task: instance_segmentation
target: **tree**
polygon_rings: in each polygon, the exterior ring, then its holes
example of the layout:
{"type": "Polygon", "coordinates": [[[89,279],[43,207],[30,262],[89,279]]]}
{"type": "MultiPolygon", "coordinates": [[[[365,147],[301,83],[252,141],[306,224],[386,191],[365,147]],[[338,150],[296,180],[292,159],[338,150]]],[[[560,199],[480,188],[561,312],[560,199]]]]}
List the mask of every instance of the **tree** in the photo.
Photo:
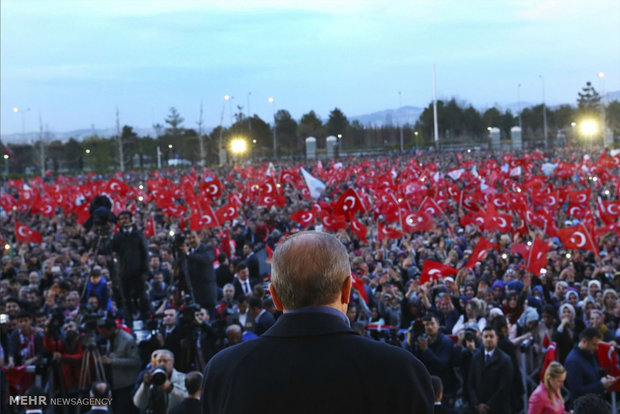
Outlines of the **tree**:
{"type": "Polygon", "coordinates": [[[578,97],[577,101],[579,109],[598,109],[600,102],[601,97],[592,85],[591,82],[586,82],[586,85],[582,89],[582,91],[578,93],[578,97]]]}
{"type": "Polygon", "coordinates": [[[463,117],[463,121],[465,125],[465,129],[466,133],[471,139],[476,140],[480,140],[484,135],[485,128],[483,120],[480,113],[471,105],[464,110],[463,117]]]}
{"type": "Polygon", "coordinates": [[[500,127],[502,135],[507,139],[511,138],[511,128],[519,123],[508,108],[502,116],[499,127],[500,127]]]}
{"type": "Polygon", "coordinates": [[[613,131],[614,135],[620,135],[620,101],[615,100],[608,104],[606,111],[606,120],[610,129],[613,131]]]}
{"type": "Polygon", "coordinates": [[[502,116],[500,111],[497,108],[493,107],[488,109],[483,113],[482,118],[485,127],[500,127],[502,123],[502,116]]]}
{"type": "Polygon", "coordinates": [[[303,115],[300,121],[299,126],[299,134],[304,140],[308,137],[312,136],[317,138],[317,146],[318,144],[318,140],[322,138],[324,142],[323,131],[323,123],[313,110],[303,115]]]}
{"type": "Polygon", "coordinates": [[[173,136],[177,136],[181,129],[181,124],[185,121],[178,112],[175,107],[170,107],[170,113],[166,119],[165,118],[165,123],[171,127],[165,129],[167,133],[173,136]]]}
{"type": "Polygon", "coordinates": [[[280,148],[287,150],[298,151],[301,149],[299,145],[300,141],[298,137],[298,124],[287,110],[278,110],[275,115],[275,125],[280,148]]]}
{"type": "Polygon", "coordinates": [[[335,108],[330,112],[328,120],[325,126],[327,135],[331,135],[336,136],[339,134],[344,134],[349,124],[349,121],[341,110],[337,108],[335,108]]]}

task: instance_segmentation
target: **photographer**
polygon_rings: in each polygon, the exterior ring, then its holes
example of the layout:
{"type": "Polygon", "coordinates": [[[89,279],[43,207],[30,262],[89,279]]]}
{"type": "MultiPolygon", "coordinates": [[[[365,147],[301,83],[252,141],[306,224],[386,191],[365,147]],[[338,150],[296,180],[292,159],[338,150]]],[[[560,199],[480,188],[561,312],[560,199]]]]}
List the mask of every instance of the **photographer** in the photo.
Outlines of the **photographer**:
{"type": "Polygon", "coordinates": [[[139,373],[140,363],[140,357],[137,345],[133,336],[126,332],[118,328],[114,319],[107,318],[100,327],[103,343],[101,344],[105,350],[102,363],[109,368],[110,375],[109,379],[111,384],[113,397],[113,411],[118,414],[129,413],[135,412],[131,403],[131,394],[135,379],[139,373]]]}
{"type": "Polygon", "coordinates": [[[83,353],[82,346],[82,339],[79,334],[76,322],[70,320],[65,322],[62,331],[58,323],[62,324],[61,320],[53,316],[47,326],[44,338],[44,347],[46,352],[52,355],[51,363],[56,377],[58,381],[62,381],[59,389],[73,392],[78,388],[79,381],[81,361],[83,353]]]}
{"type": "Polygon", "coordinates": [[[129,211],[122,211],[117,218],[121,228],[112,240],[112,250],[116,253],[119,260],[120,286],[122,298],[126,307],[125,311],[129,319],[133,319],[136,309],[140,311],[143,318],[149,313],[149,303],[145,287],[145,281],[148,274],[148,252],[146,240],[143,233],[136,227],[132,220],[132,213],[129,211]],[[136,299],[137,304],[133,303],[136,299]]]}
{"type": "MultiPolygon", "coordinates": [[[[205,308],[213,315],[217,298],[217,289],[215,273],[213,268],[213,264],[215,257],[215,253],[213,247],[202,243],[197,232],[192,230],[187,234],[187,242],[182,244],[179,248],[183,255],[187,260],[187,267],[186,267],[191,285],[191,289],[186,287],[186,293],[193,291],[193,298],[200,306],[205,308]]],[[[184,275],[180,274],[179,277],[184,279],[184,275]]]]}
{"type": "Polygon", "coordinates": [[[444,385],[444,403],[449,406],[453,406],[456,399],[456,395],[459,387],[459,382],[456,376],[453,368],[458,360],[460,359],[459,350],[450,339],[441,332],[438,319],[435,315],[429,314],[422,319],[424,326],[424,334],[420,335],[415,339],[410,331],[407,340],[407,344],[409,348],[424,364],[432,375],[438,376],[442,381],[444,385]]]}
{"type": "Polygon", "coordinates": [[[165,414],[181,403],[188,395],[185,386],[185,375],[174,368],[174,364],[175,356],[170,350],[163,349],[158,351],[157,356],[157,365],[151,370],[144,373],[142,383],[133,396],[133,403],[141,412],[145,412],[151,414],[165,414]]]}

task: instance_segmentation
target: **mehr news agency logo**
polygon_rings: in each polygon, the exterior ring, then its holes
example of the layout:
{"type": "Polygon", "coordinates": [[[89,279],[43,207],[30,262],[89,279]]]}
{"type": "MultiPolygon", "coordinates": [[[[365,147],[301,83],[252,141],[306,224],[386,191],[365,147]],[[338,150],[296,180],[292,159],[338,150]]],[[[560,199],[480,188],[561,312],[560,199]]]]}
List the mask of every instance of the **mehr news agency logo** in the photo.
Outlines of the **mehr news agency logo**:
{"type": "Polygon", "coordinates": [[[110,406],[112,402],[112,398],[99,398],[91,397],[79,398],[75,397],[67,398],[57,398],[38,395],[27,396],[24,395],[20,396],[9,396],[9,405],[22,406],[27,406],[34,407],[32,406],[42,407],[51,405],[52,406],[76,406],[80,405],[87,406],[110,406]]]}

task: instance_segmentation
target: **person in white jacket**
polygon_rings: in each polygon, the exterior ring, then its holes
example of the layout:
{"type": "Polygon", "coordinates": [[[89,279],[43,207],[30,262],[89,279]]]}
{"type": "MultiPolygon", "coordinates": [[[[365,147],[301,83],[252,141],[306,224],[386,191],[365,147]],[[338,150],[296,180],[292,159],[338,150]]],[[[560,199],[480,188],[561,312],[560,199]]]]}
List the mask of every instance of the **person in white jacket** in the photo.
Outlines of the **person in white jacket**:
{"type": "Polygon", "coordinates": [[[165,401],[166,413],[168,413],[185,399],[188,395],[185,385],[185,374],[174,369],[174,355],[171,351],[164,349],[158,350],[156,367],[145,373],[143,381],[133,396],[133,404],[143,412],[149,408],[149,403],[152,402],[153,398],[158,399],[165,401]],[[156,386],[151,383],[153,370],[158,367],[164,368],[168,375],[166,380],[162,385],[156,386]]]}

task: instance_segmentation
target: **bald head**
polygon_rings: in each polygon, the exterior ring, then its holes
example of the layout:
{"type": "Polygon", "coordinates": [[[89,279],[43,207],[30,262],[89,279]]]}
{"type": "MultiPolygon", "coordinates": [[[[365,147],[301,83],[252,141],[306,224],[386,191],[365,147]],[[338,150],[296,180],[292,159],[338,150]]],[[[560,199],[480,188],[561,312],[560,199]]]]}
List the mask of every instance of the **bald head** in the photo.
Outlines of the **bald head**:
{"type": "Polygon", "coordinates": [[[298,233],[290,237],[275,249],[272,264],[272,285],[284,309],[290,310],[308,306],[322,306],[334,303],[341,295],[343,291],[343,286],[351,274],[348,254],[344,246],[332,235],[325,233],[308,231],[298,233]]]}

